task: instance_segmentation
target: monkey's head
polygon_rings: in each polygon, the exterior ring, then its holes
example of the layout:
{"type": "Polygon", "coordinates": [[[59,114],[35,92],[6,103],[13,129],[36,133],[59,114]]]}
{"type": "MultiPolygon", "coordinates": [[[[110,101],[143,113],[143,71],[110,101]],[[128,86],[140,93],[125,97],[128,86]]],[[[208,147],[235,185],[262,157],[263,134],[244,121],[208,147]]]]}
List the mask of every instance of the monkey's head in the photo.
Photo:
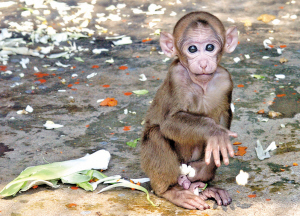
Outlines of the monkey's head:
{"type": "Polygon", "coordinates": [[[222,23],[218,18],[211,14],[206,12],[193,12],[186,15],[179,20],[175,26],[173,31],[173,35],[169,33],[161,33],[160,42],[161,48],[168,57],[178,56],[180,62],[189,72],[196,76],[199,81],[209,81],[216,70],[221,58],[223,52],[232,53],[236,47],[238,42],[238,35],[236,27],[231,27],[226,31],[222,23]]]}

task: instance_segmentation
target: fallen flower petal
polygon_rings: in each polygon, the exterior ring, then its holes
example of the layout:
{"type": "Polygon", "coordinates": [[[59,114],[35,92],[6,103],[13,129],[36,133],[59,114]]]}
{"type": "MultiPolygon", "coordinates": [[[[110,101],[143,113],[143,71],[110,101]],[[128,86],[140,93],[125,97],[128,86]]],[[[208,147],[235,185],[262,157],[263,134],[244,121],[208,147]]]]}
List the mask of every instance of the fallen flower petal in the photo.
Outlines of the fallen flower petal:
{"type": "Polygon", "coordinates": [[[117,100],[114,99],[116,98],[107,98],[103,100],[100,104],[100,106],[116,106],[117,104],[117,100]]]}
{"type": "Polygon", "coordinates": [[[240,170],[240,172],[236,177],[236,181],[238,185],[242,185],[245,186],[248,182],[249,175],[248,173],[243,171],[244,170],[240,170]]]}
{"type": "Polygon", "coordinates": [[[151,38],[147,38],[147,39],[142,40],[143,43],[153,40],[151,38]]]}
{"type": "Polygon", "coordinates": [[[79,188],[75,186],[72,186],[71,189],[73,190],[77,190],[79,188]]]}
{"type": "Polygon", "coordinates": [[[123,94],[127,96],[132,95],[132,92],[126,92],[123,94]]]}
{"type": "Polygon", "coordinates": [[[239,84],[239,85],[236,86],[240,88],[244,87],[244,85],[243,84],[239,84]]]}
{"type": "Polygon", "coordinates": [[[57,124],[56,124],[52,121],[46,121],[46,123],[42,126],[47,127],[45,128],[49,130],[50,129],[54,129],[63,127],[63,125],[57,124]]]}
{"type": "Polygon", "coordinates": [[[121,70],[125,70],[129,68],[126,66],[120,66],[119,69],[121,70]]]}
{"type": "Polygon", "coordinates": [[[256,196],[256,194],[252,194],[247,196],[250,198],[255,198],[256,196]]]}
{"type": "Polygon", "coordinates": [[[123,130],[126,131],[127,131],[131,130],[131,126],[124,126],[123,130]]]}
{"type": "Polygon", "coordinates": [[[243,143],[240,142],[234,142],[233,145],[239,145],[243,143]]]}
{"type": "Polygon", "coordinates": [[[77,204],[73,203],[72,203],[65,205],[69,208],[72,208],[77,206],[77,204]]]}
{"type": "Polygon", "coordinates": [[[298,163],[293,163],[293,166],[298,166],[298,163]]]}
{"type": "Polygon", "coordinates": [[[238,146],[238,150],[235,154],[235,156],[244,156],[242,155],[246,154],[246,149],[249,147],[238,146]]]}

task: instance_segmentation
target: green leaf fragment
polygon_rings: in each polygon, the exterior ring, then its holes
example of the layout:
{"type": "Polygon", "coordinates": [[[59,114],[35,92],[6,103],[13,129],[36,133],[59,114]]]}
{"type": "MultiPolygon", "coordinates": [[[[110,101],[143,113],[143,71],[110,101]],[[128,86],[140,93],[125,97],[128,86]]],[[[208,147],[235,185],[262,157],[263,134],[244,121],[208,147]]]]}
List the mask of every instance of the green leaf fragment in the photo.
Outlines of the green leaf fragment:
{"type": "Polygon", "coordinates": [[[137,142],[141,139],[139,138],[137,139],[136,139],[133,141],[126,142],[127,145],[134,148],[137,146],[137,142]]]}
{"type": "Polygon", "coordinates": [[[150,196],[146,188],[143,187],[132,183],[130,182],[125,181],[120,183],[114,184],[112,185],[104,188],[97,193],[99,193],[109,190],[113,188],[120,187],[134,188],[136,189],[145,192],[147,196],[147,200],[149,201],[152,206],[157,206],[150,200],[150,196]]]}
{"type": "Polygon", "coordinates": [[[138,95],[143,95],[148,93],[149,91],[144,89],[143,90],[139,90],[131,91],[134,93],[138,95]]]}
{"type": "Polygon", "coordinates": [[[80,57],[74,57],[75,60],[82,62],[84,62],[84,60],[80,57]]]}
{"type": "Polygon", "coordinates": [[[264,79],[266,77],[261,75],[254,75],[256,74],[250,76],[257,79],[264,79]]]}
{"type": "Polygon", "coordinates": [[[92,185],[88,182],[81,182],[83,183],[78,183],[77,185],[87,191],[93,191],[94,190],[92,185]]]}

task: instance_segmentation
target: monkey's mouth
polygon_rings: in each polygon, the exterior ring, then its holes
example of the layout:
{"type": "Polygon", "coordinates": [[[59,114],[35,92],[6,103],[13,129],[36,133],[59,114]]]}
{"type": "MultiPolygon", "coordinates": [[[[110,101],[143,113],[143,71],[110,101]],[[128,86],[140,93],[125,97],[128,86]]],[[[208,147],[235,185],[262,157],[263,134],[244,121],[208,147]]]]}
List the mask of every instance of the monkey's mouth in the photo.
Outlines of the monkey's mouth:
{"type": "Polygon", "coordinates": [[[213,73],[209,74],[201,73],[203,74],[196,74],[194,75],[201,77],[199,76],[205,77],[209,77],[213,75],[213,73]]]}

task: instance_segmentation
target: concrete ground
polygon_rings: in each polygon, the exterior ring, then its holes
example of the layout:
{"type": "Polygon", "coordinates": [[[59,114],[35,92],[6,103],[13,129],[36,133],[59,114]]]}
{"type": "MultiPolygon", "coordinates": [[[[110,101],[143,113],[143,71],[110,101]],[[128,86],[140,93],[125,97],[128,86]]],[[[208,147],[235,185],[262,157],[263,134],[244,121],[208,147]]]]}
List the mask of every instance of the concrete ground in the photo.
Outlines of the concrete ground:
{"type": "MultiPolygon", "coordinates": [[[[151,101],[164,78],[171,60],[165,61],[166,56],[159,54],[159,36],[153,33],[158,29],[171,32],[176,21],[186,13],[197,10],[204,10],[212,13],[221,19],[226,27],[237,25],[239,32],[239,46],[232,54],[223,56],[222,65],[231,72],[234,83],[233,99],[235,110],[231,129],[240,135],[232,142],[242,142],[241,146],[248,147],[246,154],[232,158],[229,166],[220,166],[213,184],[228,189],[234,201],[229,207],[218,207],[213,200],[207,201],[213,209],[204,211],[193,211],[182,209],[150,193],[150,198],[158,207],[151,206],[147,201],[144,193],[121,188],[98,194],[96,193],[105,186],[101,185],[93,192],[87,192],[81,189],[71,190],[71,185],[63,184],[56,190],[46,185],[0,200],[0,215],[24,216],[33,215],[245,215],[300,215],[300,169],[295,163],[300,164],[299,154],[300,146],[300,105],[299,66],[300,48],[299,1],[278,0],[240,1],[235,0],[199,1],[182,0],[124,1],[78,1],[64,0],[65,5],[51,6],[55,1],[40,1],[45,8],[36,8],[28,2],[14,0],[12,6],[4,7],[4,1],[0,1],[0,28],[7,28],[13,33],[12,38],[22,38],[26,42],[19,45],[39,50],[52,44],[51,39],[45,44],[30,41],[30,37],[40,25],[51,26],[58,32],[73,31],[77,30],[90,37],[68,40],[77,44],[71,50],[69,41],[63,41],[55,45],[51,53],[60,53],[67,49],[71,57],[50,58],[25,55],[11,55],[5,64],[5,58],[0,56],[0,137],[0,190],[20,174],[26,167],[61,161],[75,159],[100,149],[107,149],[112,156],[108,169],[102,173],[108,176],[119,174],[127,179],[145,177],[140,168],[139,155],[139,143],[135,149],[125,144],[140,137],[143,126],[142,122],[151,101]],[[274,140],[278,148],[271,152],[271,157],[262,161],[257,158],[255,150],[257,139],[265,148],[274,140]],[[251,174],[247,186],[236,185],[235,178],[241,169],[251,174]],[[114,46],[113,42],[117,40],[105,37],[125,35],[131,38],[133,44],[114,46]],[[115,98],[119,105],[112,107],[99,106],[98,100],[108,97],[115,98]],[[256,19],[263,14],[273,14],[279,21],[265,23],[256,19]],[[65,127],[52,130],[47,130],[42,126],[48,119],[65,127]],[[148,6],[152,3],[163,7],[156,9],[162,14],[147,14],[148,6]],[[123,93],[144,89],[150,92],[144,95],[127,95],[123,93]],[[34,108],[32,113],[20,115],[16,111],[25,109],[28,104],[34,108]],[[262,42],[269,38],[274,48],[266,50],[262,42]],[[110,14],[119,15],[119,21],[105,20],[110,14]],[[283,115],[273,118],[268,116],[269,111],[279,112],[283,115]],[[19,62],[27,57],[30,61],[24,69],[19,62]],[[98,54],[91,52],[96,48],[109,49],[98,54]],[[139,81],[139,74],[145,74],[147,81],[139,81]],[[65,67],[55,65],[58,61],[71,66],[65,67]],[[49,74],[42,77],[36,74],[35,67],[43,74],[49,74]],[[255,79],[250,75],[262,75],[263,79],[255,79]],[[279,73],[285,75],[285,79],[275,78],[279,73]],[[265,114],[256,114],[260,109],[264,109],[265,114]],[[129,131],[124,131],[124,126],[131,126],[129,131]],[[78,4],[87,2],[91,7],[78,4]],[[86,77],[94,72],[94,78],[86,77]],[[24,9],[31,12],[27,17],[24,9]],[[75,57],[80,57],[84,62],[76,60],[75,57]],[[120,8],[112,9],[111,4],[120,8]],[[129,114],[123,114],[126,108],[129,114]],[[278,54],[278,47],[283,54],[278,54]],[[137,14],[138,9],[144,13],[137,14]],[[105,62],[114,59],[113,63],[105,62]]],[[[3,47],[0,40],[0,52],[3,47]]],[[[142,184],[149,189],[149,184],[142,184]]]]}

